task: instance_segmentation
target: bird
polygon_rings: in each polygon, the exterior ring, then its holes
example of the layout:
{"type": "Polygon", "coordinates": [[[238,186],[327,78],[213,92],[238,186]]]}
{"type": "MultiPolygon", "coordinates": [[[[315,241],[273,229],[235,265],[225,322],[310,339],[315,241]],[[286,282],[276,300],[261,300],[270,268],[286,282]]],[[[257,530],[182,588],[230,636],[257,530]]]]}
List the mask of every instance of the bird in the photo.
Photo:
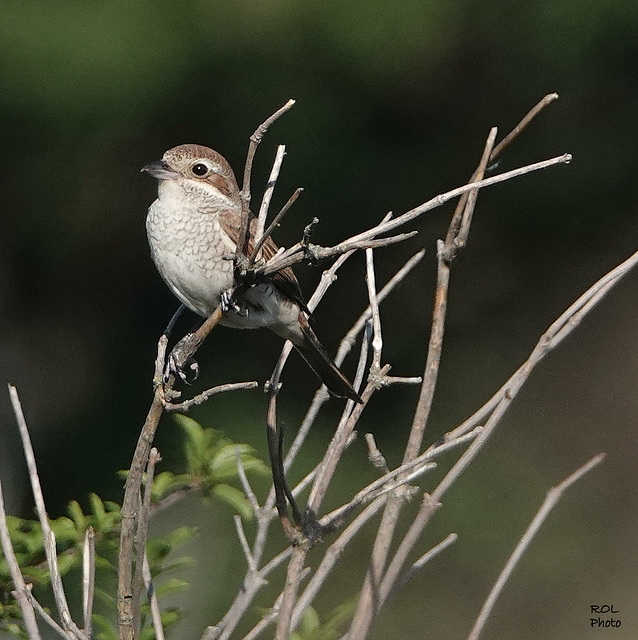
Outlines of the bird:
{"type": "MultiPolygon", "coordinates": [[[[220,323],[229,327],[241,329],[268,328],[279,336],[291,342],[332,395],[361,403],[361,398],[345,375],[340,371],[319,340],[310,324],[310,314],[294,272],[289,267],[261,280],[234,294],[234,258],[242,219],[243,203],[233,170],[224,157],[213,149],[197,144],[182,144],[166,151],[161,160],[145,165],[142,170],[158,180],[158,197],[149,207],[146,222],[147,235],[152,258],[161,276],[174,295],[187,307],[200,316],[207,317],[221,305],[223,313],[220,323]]],[[[257,218],[249,212],[248,255],[256,243],[257,218]]],[[[263,259],[269,260],[279,249],[269,236],[261,250],[263,259]]]]}

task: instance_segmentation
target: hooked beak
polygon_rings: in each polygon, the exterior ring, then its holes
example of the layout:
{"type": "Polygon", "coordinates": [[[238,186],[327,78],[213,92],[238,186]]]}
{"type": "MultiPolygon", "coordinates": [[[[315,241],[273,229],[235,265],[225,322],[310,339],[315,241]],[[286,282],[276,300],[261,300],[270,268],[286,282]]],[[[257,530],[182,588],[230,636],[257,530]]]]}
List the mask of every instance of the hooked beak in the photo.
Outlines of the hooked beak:
{"type": "Polygon", "coordinates": [[[141,170],[141,172],[147,172],[153,177],[159,180],[176,179],[180,175],[176,171],[169,167],[167,163],[162,160],[152,162],[144,166],[141,170]]]}

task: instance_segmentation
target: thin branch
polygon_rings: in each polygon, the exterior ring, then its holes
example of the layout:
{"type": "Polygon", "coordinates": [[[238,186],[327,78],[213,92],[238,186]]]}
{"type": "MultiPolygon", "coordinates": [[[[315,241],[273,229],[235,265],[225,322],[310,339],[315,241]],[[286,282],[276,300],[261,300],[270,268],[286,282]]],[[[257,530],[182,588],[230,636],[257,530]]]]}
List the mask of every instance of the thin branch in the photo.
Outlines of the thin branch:
{"type": "Polygon", "coordinates": [[[373,358],[371,368],[371,372],[377,373],[381,367],[381,354],[383,343],[381,329],[381,325],[375,277],[373,250],[369,248],[366,251],[366,279],[368,294],[372,316],[373,328],[372,348],[373,354],[373,358]]]}
{"type": "Polygon", "coordinates": [[[117,595],[118,617],[118,624],[120,640],[133,640],[134,636],[133,615],[133,579],[134,545],[137,512],[140,507],[140,489],[156,429],[163,411],[165,401],[163,386],[156,386],[153,400],[140,434],[131,465],[126,479],[124,496],[121,512],[121,523],[120,542],[118,558],[118,590],[117,595]]]}
{"type": "MultiPolygon", "coordinates": [[[[339,349],[335,358],[335,361],[339,366],[343,361],[355,342],[356,338],[363,329],[366,323],[372,317],[372,308],[368,306],[342,340],[339,349]]],[[[378,293],[377,298],[379,303],[383,302],[387,296],[391,293],[398,284],[402,282],[405,278],[421,261],[425,254],[425,250],[421,250],[411,257],[384,286],[378,293]]]]}
{"type": "Polygon", "coordinates": [[[261,249],[266,241],[280,224],[283,218],[296,201],[303,191],[303,188],[297,188],[290,198],[277,214],[268,227],[261,235],[255,237],[259,238],[256,242],[255,247],[249,261],[249,266],[252,266],[257,258],[261,249]]]}
{"type": "Polygon", "coordinates": [[[325,552],[321,562],[297,602],[292,617],[291,630],[295,629],[305,609],[312,604],[313,600],[324,583],[327,577],[334,567],[344,549],[367,522],[383,507],[386,497],[382,496],[372,502],[349,524],[325,552]]]}
{"type": "MultiPolygon", "coordinates": [[[[496,128],[491,129],[493,133],[488,140],[482,160],[470,179],[469,183],[483,178],[489,163],[493,163],[504,150],[546,106],[559,97],[556,93],[546,95],[496,147],[494,147],[494,138],[496,134],[496,128]]],[[[469,201],[476,198],[479,190],[473,190],[462,195],[457,205],[446,241],[446,258],[448,262],[453,259],[457,249],[466,245],[474,203],[469,201]]]]}
{"type": "Polygon", "coordinates": [[[295,100],[291,99],[283,106],[261,124],[251,136],[244,171],[242,189],[240,196],[242,200],[242,218],[235,255],[236,261],[246,254],[248,242],[249,228],[248,221],[251,196],[250,191],[250,183],[253,163],[255,154],[258,146],[269,127],[272,124],[295,104],[295,100]]]}
{"type": "MultiPolygon", "coordinates": [[[[479,190],[475,189],[467,193],[466,203],[462,210],[461,223],[457,235],[452,240],[455,250],[465,247],[469,234],[473,214],[478,196],[479,190]]],[[[483,179],[494,145],[498,129],[494,126],[490,131],[479,165],[475,173],[477,179],[483,179]]]]}
{"type": "Polygon", "coordinates": [[[420,394],[403,460],[404,464],[416,457],[421,446],[434,395],[438,374],[442,349],[445,323],[450,276],[450,268],[444,258],[444,244],[440,239],[437,244],[437,257],[438,261],[437,280],[431,332],[420,394]]]}
{"type": "Polygon", "coordinates": [[[547,492],[545,500],[517,545],[497,579],[485,602],[469,635],[467,640],[477,640],[504,586],[508,580],[517,564],[549,514],[567,489],[604,460],[605,454],[598,454],[592,458],[559,484],[553,487],[547,492]]]}
{"type": "MultiPolygon", "coordinates": [[[[69,633],[59,625],[55,619],[43,608],[33,595],[31,591],[32,585],[27,585],[24,590],[29,602],[45,622],[59,635],[66,640],[74,640],[75,636],[69,633]]],[[[33,640],[31,635],[29,632],[29,640],[33,640]]]]}
{"type": "Polygon", "coordinates": [[[55,536],[50,527],[39,478],[34,454],[26,422],[16,388],[9,384],[9,392],[13,409],[19,429],[28,470],[37,513],[42,529],[42,534],[54,597],[63,629],[79,638],[83,638],[84,634],[72,620],[60,574],[57,556],[55,536]]]}
{"type": "Polygon", "coordinates": [[[240,447],[237,445],[235,448],[238,475],[244,491],[253,509],[253,514],[258,518],[261,510],[256,496],[250,484],[243,463],[240,447]]]}
{"type": "Polygon", "coordinates": [[[532,108],[515,128],[495,147],[490,157],[490,162],[493,162],[504,150],[528,125],[543,109],[554,101],[559,97],[557,93],[551,93],[547,95],[532,108]]]}
{"type": "Polygon", "coordinates": [[[426,564],[436,556],[456,541],[459,536],[455,533],[451,533],[446,538],[426,552],[419,558],[403,573],[392,587],[387,596],[388,599],[397,593],[411,578],[415,574],[426,564]]]}
{"type": "Polygon", "coordinates": [[[135,633],[135,637],[140,637],[141,623],[140,604],[142,587],[144,583],[143,569],[148,531],[148,522],[151,508],[152,486],[156,466],[161,460],[160,453],[154,446],[150,452],[144,482],[144,493],[142,501],[137,513],[136,536],[135,542],[137,554],[135,565],[135,572],[133,582],[133,598],[132,607],[135,633]]]}
{"type": "Polygon", "coordinates": [[[256,563],[250,549],[243,526],[241,515],[234,515],[234,522],[237,534],[250,571],[255,572],[257,569],[256,563]]]}
{"type": "Polygon", "coordinates": [[[368,458],[375,468],[383,474],[387,474],[389,471],[385,457],[378,448],[373,433],[367,433],[364,435],[368,449],[368,458]]]}
{"type": "MultiPolygon", "coordinates": [[[[564,154],[557,157],[528,165],[488,178],[466,184],[439,195],[407,212],[358,234],[333,247],[327,248],[321,248],[313,245],[313,255],[320,259],[336,255],[352,249],[361,249],[383,245],[374,244],[374,239],[395,229],[419,217],[425,213],[438,207],[448,201],[475,189],[489,186],[559,164],[568,164],[572,158],[571,154],[564,154]]],[[[299,243],[276,259],[271,260],[263,270],[264,274],[271,274],[302,260],[306,257],[306,252],[299,243]]],[[[394,243],[405,239],[405,234],[391,239],[394,243]]]]}
{"type": "Polygon", "coordinates": [[[161,619],[161,613],[157,597],[152,580],[150,568],[146,552],[144,552],[143,561],[143,577],[151,612],[151,617],[155,634],[155,640],[165,640],[164,630],[161,619]]]}
{"type": "MultiPolygon", "coordinates": [[[[265,224],[270,204],[276,183],[278,178],[285,154],[285,145],[279,145],[277,149],[273,164],[266,188],[264,191],[257,221],[257,226],[255,235],[255,239],[261,239],[264,233],[265,224]]],[[[259,248],[255,247],[255,249],[250,257],[252,262],[259,256],[259,248]]]]}
{"type": "MultiPolygon", "coordinates": [[[[406,475],[405,471],[394,470],[365,487],[356,494],[350,502],[338,508],[321,518],[320,523],[324,528],[328,530],[339,527],[348,516],[353,511],[361,505],[372,500],[403,487],[419,477],[424,473],[438,466],[432,462],[415,465],[413,470],[406,475]],[[396,476],[400,476],[395,482],[391,482],[396,476]]],[[[404,493],[404,496],[409,497],[412,488],[404,493]]]]}
{"type": "Polygon", "coordinates": [[[306,245],[299,243],[281,254],[275,256],[264,266],[256,269],[256,273],[262,273],[266,275],[270,275],[295,264],[305,259],[310,259],[314,261],[319,261],[338,256],[351,251],[385,247],[402,242],[418,234],[418,231],[412,231],[385,238],[369,238],[357,240],[350,239],[331,247],[323,247],[313,244],[306,245]]]}
{"type": "Polygon", "coordinates": [[[291,627],[291,620],[294,608],[297,598],[298,589],[304,567],[305,559],[309,549],[309,545],[306,543],[293,547],[292,554],[288,567],[285,586],[283,592],[277,620],[277,626],[275,636],[275,640],[288,640],[291,627]]]}
{"type": "Polygon", "coordinates": [[[219,640],[228,640],[258,591],[266,584],[266,577],[274,570],[280,566],[283,562],[289,558],[292,552],[292,547],[288,546],[268,562],[262,569],[255,573],[249,571],[244,580],[242,589],[238,594],[233,603],[222,620],[217,624],[217,629],[220,630],[219,636],[219,640]]]}
{"type": "Polygon", "coordinates": [[[16,600],[20,608],[27,632],[30,640],[40,640],[40,634],[34,612],[33,605],[28,596],[28,591],[17,560],[10,537],[7,521],[7,515],[5,509],[2,485],[0,480],[0,540],[4,558],[12,578],[15,589],[15,594],[16,600]]]}
{"type": "MultiPolygon", "coordinates": [[[[478,188],[462,195],[457,204],[447,232],[444,251],[444,256],[447,263],[451,262],[459,249],[465,246],[469,232],[469,226],[478,194],[478,188]]],[[[494,146],[497,130],[495,126],[491,130],[485,145],[481,159],[478,166],[473,173],[469,181],[470,183],[483,178],[494,146]]]]}
{"type": "Polygon", "coordinates": [[[85,532],[83,547],[83,577],[82,581],[83,589],[83,600],[84,632],[88,638],[92,638],[92,615],[95,581],[95,533],[92,527],[89,526],[85,532]]]}
{"type": "Polygon", "coordinates": [[[586,314],[592,310],[626,274],[638,265],[638,250],[628,258],[597,281],[557,318],[540,338],[528,358],[493,396],[471,416],[445,436],[445,440],[452,440],[466,433],[490,414],[503,398],[511,392],[512,388],[520,386],[529,376],[537,364],[578,326],[586,314]]]}
{"type": "MultiPolygon", "coordinates": [[[[366,387],[361,394],[362,403],[354,405],[350,415],[342,419],[330,443],[322,461],[308,500],[308,509],[316,514],[327,490],[337,465],[346,446],[348,439],[373,393],[378,389],[378,379],[367,383],[366,387]]],[[[379,380],[389,371],[389,365],[385,365],[379,372],[379,380]]]]}
{"type": "MultiPolygon", "coordinates": [[[[433,398],[440,360],[449,282],[449,266],[443,256],[443,242],[439,241],[437,247],[438,270],[433,319],[428,352],[420,394],[403,460],[403,464],[411,462],[416,456],[422,441],[433,398]]],[[[377,592],[387,560],[405,494],[401,492],[388,500],[374,543],[370,562],[355,614],[349,632],[349,639],[356,640],[364,638],[374,615],[381,605],[377,592]]]]}
{"type": "Polygon", "coordinates": [[[164,405],[165,410],[171,412],[186,412],[194,406],[200,405],[216,394],[239,390],[253,389],[259,386],[258,382],[253,381],[245,382],[223,384],[209,389],[188,400],[178,403],[173,403],[166,401],[164,405]]]}
{"type": "MultiPolygon", "coordinates": [[[[254,640],[269,626],[276,620],[279,615],[284,593],[282,591],[268,613],[264,616],[261,619],[246,636],[244,636],[243,640],[254,640]]],[[[301,582],[311,571],[309,567],[306,567],[301,573],[299,577],[299,582],[301,582]]]]}

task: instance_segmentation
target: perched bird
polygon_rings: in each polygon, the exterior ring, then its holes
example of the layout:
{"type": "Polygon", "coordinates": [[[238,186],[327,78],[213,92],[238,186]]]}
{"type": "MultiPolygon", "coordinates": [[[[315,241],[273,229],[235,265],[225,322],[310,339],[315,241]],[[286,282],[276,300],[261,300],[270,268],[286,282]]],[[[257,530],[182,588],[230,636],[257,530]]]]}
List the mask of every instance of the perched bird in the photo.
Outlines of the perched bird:
{"type": "MultiPolygon", "coordinates": [[[[163,279],[181,302],[200,316],[207,317],[221,304],[224,312],[221,323],[230,327],[245,329],[266,327],[292,343],[333,395],[361,401],[360,397],[327,353],[309,324],[308,311],[293,271],[289,267],[252,286],[234,298],[229,295],[235,284],[233,256],[235,252],[241,225],[242,203],[235,176],[229,164],[220,154],[209,148],[194,144],[184,144],[168,150],[160,161],[150,163],[141,169],[158,179],[158,197],[149,208],[146,225],[152,257],[163,279]]],[[[268,260],[277,252],[277,246],[269,237],[262,248],[262,256],[268,260]]],[[[249,255],[255,242],[257,219],[250,213],[249,255]]]]}

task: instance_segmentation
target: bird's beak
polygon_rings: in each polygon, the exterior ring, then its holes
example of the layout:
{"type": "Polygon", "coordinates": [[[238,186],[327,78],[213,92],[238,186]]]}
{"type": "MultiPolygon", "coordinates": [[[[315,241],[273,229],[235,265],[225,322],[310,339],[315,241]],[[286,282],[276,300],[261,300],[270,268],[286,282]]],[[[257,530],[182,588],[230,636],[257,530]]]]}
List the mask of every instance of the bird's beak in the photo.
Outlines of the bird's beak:
{"type": "Polygon", "coordinates": [[[159,180],[176,179],[179,174],[174,170],[164,161],[154,161],[144,166],[141,170],[141,172],[147,172],[153,177],[159,180]]]}

